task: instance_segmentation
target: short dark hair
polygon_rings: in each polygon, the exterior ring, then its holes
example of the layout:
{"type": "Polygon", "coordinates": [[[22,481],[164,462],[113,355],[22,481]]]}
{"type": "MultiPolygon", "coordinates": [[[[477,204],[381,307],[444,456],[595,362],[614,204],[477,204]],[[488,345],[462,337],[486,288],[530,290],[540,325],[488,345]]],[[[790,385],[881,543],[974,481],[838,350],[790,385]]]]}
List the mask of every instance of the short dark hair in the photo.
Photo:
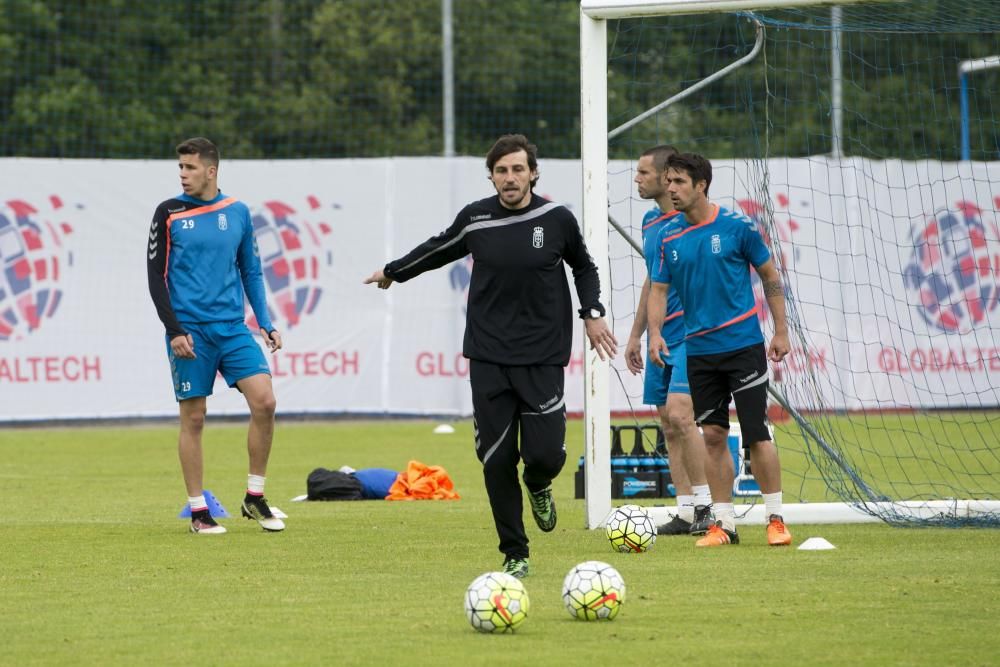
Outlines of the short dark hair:
{"type": "MultiPolygon", "coordinates": [[[[494,166],[501,158],[509,154],[518,152],[522,150],[526,152],[528,165],[531,171],[537,171],[537,147],[533,144],[522,134],[507,134],[502,136],[496,141],[487,154],[486,159],[486,166],[491,175],[494,166]]],[[[532,182],[532,187],[537,182],[538,176],[532,182]]]]}
{"type": "Polygon", "coordinates": [[[705,191],[707,196],[712,179],[712,169],[711,164],[708,159],[699,154],[691,153],[681,153],[669,157],[667,161],[667,168],[686,172],[692,180],[693,185],[702,180],[706,182],[705,191]]]}
{"type": "Polygon", "coordinates": [[[670,157],[679,153],[675,146],[662,144],[650,148],[644,151],[640,157],[644,157],[648,156],[652,157],[654,167],[659,174],[667,169],[667,162],[670,157]]]}
{"type": "Polygon", "coordinates": [[[220,159],[219,151],[216,145],[208,139],[203,137],[195,137],[186,140],[177,145],[176,149],[177,155],[197,155],[204,164],[218,166],[220,159]]]}

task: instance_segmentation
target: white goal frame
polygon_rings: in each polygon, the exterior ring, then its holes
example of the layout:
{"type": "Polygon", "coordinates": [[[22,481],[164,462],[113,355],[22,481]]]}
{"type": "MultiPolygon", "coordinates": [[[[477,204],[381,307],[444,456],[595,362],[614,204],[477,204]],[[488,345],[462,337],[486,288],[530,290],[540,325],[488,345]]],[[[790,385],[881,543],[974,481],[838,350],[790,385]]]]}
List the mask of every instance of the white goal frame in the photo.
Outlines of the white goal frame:
{"type": "MultiPolygon", "coordinates": [[[[599,269],[601,285],[609,286],[608,211],[608,153],[607,20],[653,16],[745,11],[835,4],[825,0],[580,0],[581,94],[581,145],[583,196],[582,224],[585,241],[599,269]]],[[[589,349],[584,358],[585,490],[585,524],[588,529],[602,526],[611,509],[610,434],[610,364],[600,359],[595,351],[589,349]]],[[[811,503],[800,507],[785,504],[785,518],[792,522],[841,523],[879,521],[870,515],[845,503],[811,503]]],[[[958,514],[979,509],[974,501],[951,501],[947,509],[958,514]],[[973,503],[956,507],[954,502],[973,503]]],[[[654,520],[658,523],[668,520],[666,508],[651,508],[654,520]]],[[[741,521],[763,524],[762,512],[750,512],[741,521]]],[[[927,503],[914,503],[913,513],[932,512],[927,503]]],[[[858,3],[867,0],[840,0],[837,4],[858,3]]]]}

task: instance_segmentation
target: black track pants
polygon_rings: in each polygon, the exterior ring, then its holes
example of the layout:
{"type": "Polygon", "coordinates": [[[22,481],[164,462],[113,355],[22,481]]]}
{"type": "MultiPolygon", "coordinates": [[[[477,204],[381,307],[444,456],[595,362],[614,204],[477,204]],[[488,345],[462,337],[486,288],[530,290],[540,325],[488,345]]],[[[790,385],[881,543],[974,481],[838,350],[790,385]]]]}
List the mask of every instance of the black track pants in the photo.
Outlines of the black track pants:
{"type": "Polygon", "coordinates": [[[473,360],[469,363],[476,435],[476,453],[483,466],[484,478],[499,539],[499,550],[509,557],[528,558],[528,541],[523,522],[523,500],[517,469],[519,459],[524,461],[523,479],[530,492],[547,487],[561,470],[566,460],[565,445],[566,419],[564,392],[564,369],[559,366],[504,366],[473,360]]]}

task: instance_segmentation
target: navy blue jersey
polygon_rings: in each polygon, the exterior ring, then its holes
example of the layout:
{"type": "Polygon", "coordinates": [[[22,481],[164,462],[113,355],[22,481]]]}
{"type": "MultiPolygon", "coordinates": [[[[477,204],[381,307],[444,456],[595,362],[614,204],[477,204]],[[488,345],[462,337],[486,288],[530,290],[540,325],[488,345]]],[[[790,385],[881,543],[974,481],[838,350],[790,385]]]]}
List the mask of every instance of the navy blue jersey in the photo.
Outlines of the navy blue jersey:
{"type": "MultiPolygon", "coordinates": [[[[643,251],[647,269],[647,274],[652,277],[660,256],[659,234],[662,229],[674,222],[679,213],[674,210],[663,214],[658,207],[654,207],[643,218],[642,227],[643,251]]],[[[672,286],[668,293],[667,309],[661,330],[661,334],[669,349],[685,340],[684,312],[677,291],[672,286]]]]}
{"type": "Polygon", "coordinates": [[[250,212],[246,204],[220,193],[210,201],[202,201],[184,194],[161,203],[155,211],[151,225],[147,253],[147,270],[150,293],[169,337],[186,334],[182,323],[230,322],[244,319],[246,295],[259,325],[268,332],[273,330],[266,303],[265,291],[250,212]]]}
{"type": "Polygon", "coordinates": [[[750,266],[758,267],[770,260],[770,254],[754,222],[745,216],[714,204],[714,214],[704,223],[690,224],[682,213],[675,220],[680,226],[671,225],[660,231],[661,258],[651,277],[653,282],[668,283],[676,289],[684,306],[688,356],[722,353],[763,342],[751,283],[750,266]]]}
{"type": "Polygon", "coordinates": [[[507,366],[546,365],[565,366],[570,360],[573,331],[572,302],[565,270],[566,264],[572,269],[577,295],[583,311],[594,309],[605,312],[599,300],[600,287],[597,268],[588,252],[575,217],[566,207],[532,194],[530,205],[514,211],[503,207],[495,196],[471,203],[462,209],[448,229],[418,246],[404,257],[388,263],[383,270],[385,276],[401,282],[471,254],[473,265],[469,288],[463,352],[467,358],[507,366]]]}

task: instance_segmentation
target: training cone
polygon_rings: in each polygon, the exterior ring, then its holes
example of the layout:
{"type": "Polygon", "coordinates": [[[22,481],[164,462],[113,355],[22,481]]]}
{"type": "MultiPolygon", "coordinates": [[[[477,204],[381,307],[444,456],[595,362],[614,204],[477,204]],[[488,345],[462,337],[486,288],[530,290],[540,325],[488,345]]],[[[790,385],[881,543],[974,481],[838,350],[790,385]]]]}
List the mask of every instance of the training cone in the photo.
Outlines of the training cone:
{"type": "MultiPolygon", "coordinates": [[[[203,494],[211,516],[215,518],[228,518],[231,516],[218,499],[213,495],[211,491],[204,489],[203,494]]],[[[190,518],[191,514],[190,506],[186,503],[183,509],[178,516],[178,518],[190,518]]]]}
{"type": "Polygon", "coordinates": [[[438,434],[451,434],[455,433],[454,427],[448,424],[440,424],[434,428],[433,433],[438,434]]]}
{"type": "Polygon", "coordinates": [[[798,550],[831,550],[836,548],[835,546],[824,538],[820,537],[811,537],[804,541],[798,548],[798,550]]]}

